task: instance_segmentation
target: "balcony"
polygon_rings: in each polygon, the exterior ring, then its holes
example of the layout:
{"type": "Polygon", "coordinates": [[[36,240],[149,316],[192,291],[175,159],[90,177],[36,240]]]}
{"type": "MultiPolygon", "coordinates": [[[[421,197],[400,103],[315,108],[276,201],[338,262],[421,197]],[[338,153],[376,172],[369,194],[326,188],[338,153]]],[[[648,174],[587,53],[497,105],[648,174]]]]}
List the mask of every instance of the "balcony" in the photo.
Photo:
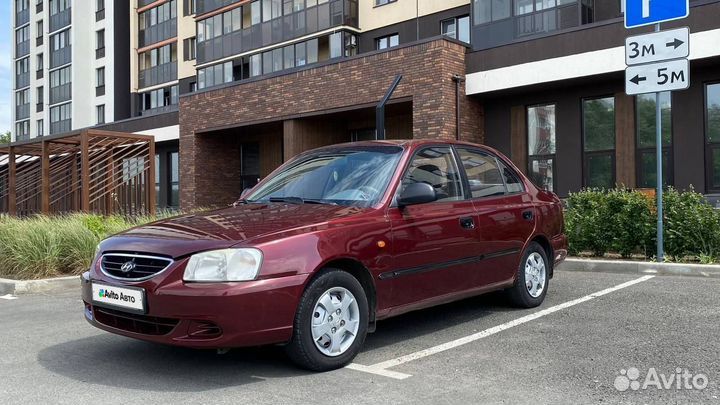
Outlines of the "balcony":
{"type": "Polygon", "coordinates": [[[239,2],[241,0],[196,0],[196,15],[200,15],[209,12],[226,6],[230,4],[239,2]]]}
{"type": "Polygon", "coordinates": [[[30,42],[29,40],[16,44],[15,55],[16,58],[20,58],[29,54],[30,42]]]}
{"type": "Polygon", "coordinates": [[[71,129],[71,119],[66,119],[68,120],[64,120],[50,123],[50,134],[56,134],[60,133],[69,132],[71,129]]]}
{"type": "Polygon", "coordinates": [[[16,106],[16,108],[15,113],[16,111],[15,118],[17,120],[21,120],[29,118],[30,114],[30,105],[31,104],[27,103],[22,105],[16,106]]]}
{"type": "Polygon", "coordinates": [[[15,88],[18,89],[23,88],[29,86],[29,81],[30,73],[27,72],[16,75],[15,82],[15,88]]]}
{"type": "Polygon", "coordinates": [[[20,11],[16,13],[15,20],[15,26],[18,27],[29,22],[29,8],[20,11]]]}
{"type": "Polygon", "coordinates": [[[56,51],[50,51],[50,69],[70,63],[72,59],[72,49],[71,45],[67,45],[67,46],[56,51]]]}
{"type": "Polygon", "coordinates": [[[172,38],[177,36],[177,18],[171,19],[150,27],[140,30],[139,33],[138,43],[140,48],[172,38]]]}
{"type": "Polygon", "coordinates": [[[72,83],[68,83],[55,87],[50,87],[50,105],[55,104],[63,102],[71,99],[72,83]]]}
{"type": "Polygon", "coordinates": [[[358,21],[358,9],[356,0],[334,0],[329,2],[315,6],[242,29],[219,36],[212,39],[197,43],[197,63],[201,64],[291,40],[331,28],[345,25],[357,27],[358,21]]]}
{"type": "Polygon", "coordinates": [[[50,16],[49,28],[50,32],[56,31],[70,25],[71,21],[71,8],[66,9],[56,14],[50,16]]]}
{"type": "Polygon", "coordinates": [[[170,62],[143,70],[139,71],[138,79],[139,87],[143,88],[169,82],[177,79],[177,62],[170,62]]]}

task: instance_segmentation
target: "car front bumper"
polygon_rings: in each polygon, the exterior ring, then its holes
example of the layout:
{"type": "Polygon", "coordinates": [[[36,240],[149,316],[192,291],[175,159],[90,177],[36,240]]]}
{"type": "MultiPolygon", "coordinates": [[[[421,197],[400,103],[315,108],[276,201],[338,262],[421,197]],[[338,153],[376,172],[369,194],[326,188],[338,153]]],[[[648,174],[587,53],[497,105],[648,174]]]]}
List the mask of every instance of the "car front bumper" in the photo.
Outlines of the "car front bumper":
{"type": "Polygon", "coordinates": [[[195,348],[226,348],[263,345],[288,342],[291,338],[296,309],[308,275],[304,274],[246,282],[226,283],[185,283],[180,279],[155,281],[151,279],[144,282],[131,284],[109,278],[102,274],[87,271],[82,278],[82,297],[85,307],[85,318],[89,323],[108,332],[152,342],[195,348]],[[124,309],[100,304],[93,301],[92,281],[114,286],[144,288],[147,309],[145,314],[134,314],[124,309]]]}

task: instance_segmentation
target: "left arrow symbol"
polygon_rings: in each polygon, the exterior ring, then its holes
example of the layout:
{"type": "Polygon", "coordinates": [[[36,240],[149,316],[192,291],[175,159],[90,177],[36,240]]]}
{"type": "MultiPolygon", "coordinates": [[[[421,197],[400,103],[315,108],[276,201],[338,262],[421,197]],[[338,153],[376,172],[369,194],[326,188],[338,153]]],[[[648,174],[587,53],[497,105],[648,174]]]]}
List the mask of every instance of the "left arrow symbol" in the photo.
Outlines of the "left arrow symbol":
{"type": "Polygon", "coordinates": [[[676,38],[671,42],[666,43],[666,47],[674,47],[674,49],[676,49],[685,43],[683,41],[679,39],[676,38]]]}
{"type": "Polygon", "coordinates": [[[641,82],[646,80],[646,77],[641,77],[639,74],[637,75],[631,79],[630,78],[630,82],[635,83],[633,84],[637,85],[641,82]]]}

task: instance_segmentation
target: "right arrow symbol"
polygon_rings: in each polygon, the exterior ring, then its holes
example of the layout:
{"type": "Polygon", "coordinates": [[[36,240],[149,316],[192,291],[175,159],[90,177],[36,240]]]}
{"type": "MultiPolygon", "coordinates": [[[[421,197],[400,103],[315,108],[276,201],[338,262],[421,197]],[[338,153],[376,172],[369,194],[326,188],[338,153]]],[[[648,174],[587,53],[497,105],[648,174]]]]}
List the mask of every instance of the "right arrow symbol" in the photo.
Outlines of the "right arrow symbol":
{"type": "Polygon", "coordinates": [[[640,77],[639,73],[638,75],[637,75],[631,79],[630,78],[630,82],[635,83],[633,84],[637,85],[641,82],[646,80],[646,77],[640,77]]]}
{"type": "Polygon", "coordinates": [[[666,43],[666,47],[674,47],[674,49],[676,49],[680,46],[684,44],[684,41],[676,38],[671,42],[666,43]]]}

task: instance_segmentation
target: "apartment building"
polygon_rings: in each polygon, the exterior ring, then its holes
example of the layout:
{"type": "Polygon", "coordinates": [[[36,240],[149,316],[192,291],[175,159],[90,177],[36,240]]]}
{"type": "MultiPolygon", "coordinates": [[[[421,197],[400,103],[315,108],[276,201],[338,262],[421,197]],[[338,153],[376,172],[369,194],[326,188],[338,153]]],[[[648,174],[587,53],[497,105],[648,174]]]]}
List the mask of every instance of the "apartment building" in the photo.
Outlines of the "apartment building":
{"type": "MultiPolygon", "coordinates": [[[[99,125],[110,130],[154,135],[158,145],[156,186],[160,206],[206,206],[230,203],[244,189],[299,152],[322,145],[375,138],[375,107],[397,76],[403,76],[385,109],[385,133],[388,138],[456,138],[485,143],[506,153],[539,184],[564,196],[583,187],[651,187],[654,183],[654,98],[646,96],[631,97],[624,95],[623,37],[649,30],[623,28],[622,0],[131,0],[126,11],[125,46],[113,36],[118,61],[126,60],[127,82],[115,79],[114,94],[123,87],[124,104],[116,101],[110,117],[109,101],[74,94],[96,94],[91,85],[85,91],[71,94],[70,124],[54,124],[75,127],[96,125],[86,112],[105,104],[105,124],[99,125]],[[119,104],[125,105],[125,115],[117,113],[119,104]]],[[[691,89],[662,96],[666,183],[683,189],[691,186],[705,194],[720,192],[720,109],[720,47],[720,0],[692,0],[690,18],[666,25],[691,27],[691,89]]],[[[36,102],[35,87],[48,85],[24,73],[33,71],[38,48],[19,31],[15,60],[29,59],[16,65],[16,91],[33,90],[17,96],[17,134],[35,134],[30,122],[44,119],[44,133],[50,132],[50,117],[39,118],[25,105],[36,102]]],[[[98,20],[96,4],[79,38],[71,37],[73,67],[85,56],[76,55],[75,42],[86,41],[84,49],[94,56],[96,32],[111,23],[98,20]]],[[[16,33],[26,26],[32,31],[43,14],[16,1],[16,33]]],[[[63,105],[57,89],[52,107],[63,105]]],[[[64,28],[48,31],[44,43],[64,28]]],[[[77,69],[97,69],[99,61],[77,69]]],[[[44,74],[65,66],[56,64],[44,74]]],[[[72,0],[56,0],[69,6],[72,0]]]]}
{"type": "Polygon", "coordinates": [[[14,70],[12,115],[15,123],[12,133],[13,140],[20,141],[36,137],[66,132],[72,129],[87,127],[130,117],[129,106],[126,89],[129,84],[129,56],[127,52],[127,29],[129,16],[127,2],[118,0],[94,0],[74,7],[71,0],[15,0],[13,11],[15,45],[13,51],[14,70]]]}
{"type": "MultiPolygon", "coordinates": [[[[633,188],[654,188],[656,183],[655,120],[655,95],[627,96],[624,84],[624,37],[652,31],[653,27],[626,30],[623,24],[623,1],[555,0],[473,0],[472,50],[466,55],[468,96],[483,103],[485,114],[485,142],[510,155],[519,167],[528,172],[535,182],[564,196],[585,187],[611,187],[618,184],[633,188]]],[[[682,189],[692,188],[704,194],[720,194],[720,62],[720,2],[705,0],[692,0],[689,18],[662,24],[662,30],[684,26],[690,29],[690,86],[688,90],[662,94],[663,183],[682,189]]]]}

